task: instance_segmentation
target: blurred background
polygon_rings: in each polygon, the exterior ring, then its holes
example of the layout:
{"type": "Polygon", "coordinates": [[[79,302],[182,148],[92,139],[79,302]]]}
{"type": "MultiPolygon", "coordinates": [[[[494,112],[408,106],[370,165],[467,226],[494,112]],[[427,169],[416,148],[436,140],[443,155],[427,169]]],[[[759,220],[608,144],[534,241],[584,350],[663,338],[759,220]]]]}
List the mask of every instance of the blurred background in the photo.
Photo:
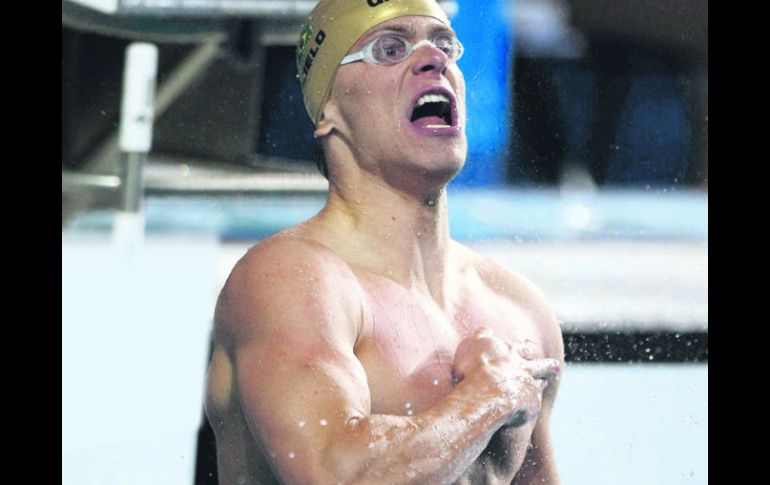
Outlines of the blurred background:
{"type": "MultiPolygon", "coordinates": [[[[466,49],[459,63],[467,83],[469,156],[465,167],[448,189],[452,237],[530,278],[544,291],[562,324],[568,364],[553,416],[554,443],[564,484],[707,484],[708,405],[708,7],[706,1],[614,0],[456,0],[441,2],[466,49]]],[[[62,0],[62,484],[216,484],[214,440],[201,408],[215,299],[234,263],[258,240],[314,215],[324,204],[327,184],[315,166],[312,125],[304,109],[293,59],[300,25],[316,2],[295,0],[62,0]],[[133,58],[126,49],[141,42],[133,58]]]]}

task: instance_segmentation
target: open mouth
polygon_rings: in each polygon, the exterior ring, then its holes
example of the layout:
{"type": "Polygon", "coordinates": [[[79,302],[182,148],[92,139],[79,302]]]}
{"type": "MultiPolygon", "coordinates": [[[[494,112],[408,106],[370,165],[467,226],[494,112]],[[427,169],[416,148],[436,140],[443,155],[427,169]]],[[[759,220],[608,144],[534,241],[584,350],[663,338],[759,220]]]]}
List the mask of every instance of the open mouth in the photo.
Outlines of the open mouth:
{"type": "Polygon", "coordinates": [[[424,129],[445,131],[454,127],[455,123],[454,105],[453,98],[449,92],[440,88],[430,90],[420,95],[414,103],[410,119],[413,126],[424,129]]]}

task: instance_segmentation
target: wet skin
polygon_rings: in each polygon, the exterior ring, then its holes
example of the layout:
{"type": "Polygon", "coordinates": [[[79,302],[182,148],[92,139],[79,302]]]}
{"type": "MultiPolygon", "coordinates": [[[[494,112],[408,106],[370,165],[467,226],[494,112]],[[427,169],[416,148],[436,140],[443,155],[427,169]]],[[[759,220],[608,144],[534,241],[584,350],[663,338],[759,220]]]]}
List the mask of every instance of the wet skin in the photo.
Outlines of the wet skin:
{"type": "MultiPolygon", "coordinates": [[[[509,411],[499,411],[517,396],[488,384],[498,364],[460,364],[464,357],[478,351],[458,352],[480,326],[489,328],[498,344],[528,344],[527,359],[534,362],[542,356],[564,362],[560,329],[539,291],[529,282],[449,239],[445,185],[463,166],[466,149],[464,128],[452,136],[429,136],[408,126],[409,103],[427,87],[440,85],[453,90],[460,126],[464,123],[464,82],[459,69],[433,48],[424,47],[398,66],[347,65],[339,71],[317,135],[323,138],[332,176],[328,204],[316,217],[257,244],[235,267],[217,303],[213,353],[207,380],[206,411],[216,435],[220,484],[242,484],[300,483],[445,483],[448,475],[457,484],[558,483],[547,424],[559,379],[539,380],[537,391],[522,391],[522,406],[534,413],[517,426],[505,425],[509,411]],[[443,476],[442,466],[463,466],[443,476]],[[429,441],[410,441],[419,430],[429,441]],[[419,426],[434,423],[435,433],[419,426]],[[459,366],[468,373],[456,380],[459,366]]],[[[393,19],[378,28],[398,27],[411,29],[411,42],[430,36],[438,21],[421,17],[393,19]]],[[[510,371],[516,362],[503,348],[501,356],[510,371]]],[[[351,51],[368,40],[365,36],[351,51]]]]}
{"type": "MultiPolygon", "coordinates": [[[[429,409],[452,391],[455,385],[452,372],[455,352],[459,343],[481,326],[490,328],[496,336],[510,343],[527,343],[534,357],[548,357],[564,360],[558,330],[539,325],[527,301],[532,299],[528,282],[519,276],[506,275],[505,280],[519,286],[500,290],[500,275],[504,270],[474,255],[470,250],[455,243],[453,253],[457,285],[446,309],[386,275],[377,274],[351,265],[351,270],[363,290],[358,297],[363,310],[359,324],[361,332],[355,342],[354,353],[365,370],[373,414],[406,416],[417,415],[429,409]],[[520,297],[510,298],[511,290],[520,297]]],[[[207,388],[207,412],[217,437],[220,483],[243,483],[266,484],[280,483],[270,466],[270,453],[254,439],[242,410],[242,401],[238,391],[235,350],[227,331],[217,327],[215,331],[215,349],[210,367],[207,388]]],[[[511,483],[524,461],[537,420],[519,427],[505,426],[496,431],[483,452],[455,483],[460,484],[484,484],[511,483]]],[[[277,235],[266,243],[278,246],[287,241],[296,245],[296,238],[314,237],[307,225],[277,235]]],[[[285,365],[288,352],[277,347],[273,352],[262,356],[268,367],[285,365]]],[[[546,388],[540,420],[546,419],[554,398],[555,388],[546,388]]],[[[318,357],[311,352],[304,354],[304,365],[311,366],[318,357]]],[[[313,281],[299,281],[310,294],[313,290],[313,281]]],[[[294,390],[296,400],[309,398],[300,390],[294,390]]]]}

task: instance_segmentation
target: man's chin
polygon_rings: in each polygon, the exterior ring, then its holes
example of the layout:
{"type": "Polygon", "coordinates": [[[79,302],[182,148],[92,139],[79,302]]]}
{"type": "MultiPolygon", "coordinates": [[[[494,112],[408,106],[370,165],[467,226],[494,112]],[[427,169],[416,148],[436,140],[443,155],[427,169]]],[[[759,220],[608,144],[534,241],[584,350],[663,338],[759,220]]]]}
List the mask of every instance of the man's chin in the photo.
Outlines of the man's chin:
{"type": "Polygon", "coordinates": [[[431,165],[442,166],[446,165],[457,166],[461,168],[465,161],[467,154],[467,142],[464,133],[461,132],[458,136],[450,137],[425,137],[418,141],[420,152],[431,161],[431,165]]]}
{"type": "Polygon", "coordinates": [[[426,167],[423,170],[424,175],[429,179],[439,184],[445,184],[452,180],[461,170],[465,163],[465,157],[460,157],[456,155],[454,156],[437,158],[428,162],[426,167]]]}
{"type": "Polygon", "coordinates": [[[445,146],[435,150],[434,156],[430,157],[432,161],[431,165],[437,168],[439,171],[444,170],[450,171],[456,174],[458,172],[462,169],[465,163],[467,155],[467,149],[464,138],[463,138],[450,146],[445,146]]]}

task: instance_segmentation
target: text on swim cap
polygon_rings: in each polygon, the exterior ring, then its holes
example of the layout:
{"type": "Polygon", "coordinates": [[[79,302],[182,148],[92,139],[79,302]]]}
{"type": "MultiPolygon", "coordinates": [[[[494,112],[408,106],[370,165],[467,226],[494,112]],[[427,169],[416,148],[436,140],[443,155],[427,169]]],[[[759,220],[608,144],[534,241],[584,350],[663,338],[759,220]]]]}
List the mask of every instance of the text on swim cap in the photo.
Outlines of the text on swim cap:
{"type": "Polygon", "coordinates": [[[308,73],[317,54],[319,49],[325,38],[325,32],[321,29],[314,38],[315,46],[310,48],[304,62],[302,70],[302,85],[304,86],[308,73]]]}

